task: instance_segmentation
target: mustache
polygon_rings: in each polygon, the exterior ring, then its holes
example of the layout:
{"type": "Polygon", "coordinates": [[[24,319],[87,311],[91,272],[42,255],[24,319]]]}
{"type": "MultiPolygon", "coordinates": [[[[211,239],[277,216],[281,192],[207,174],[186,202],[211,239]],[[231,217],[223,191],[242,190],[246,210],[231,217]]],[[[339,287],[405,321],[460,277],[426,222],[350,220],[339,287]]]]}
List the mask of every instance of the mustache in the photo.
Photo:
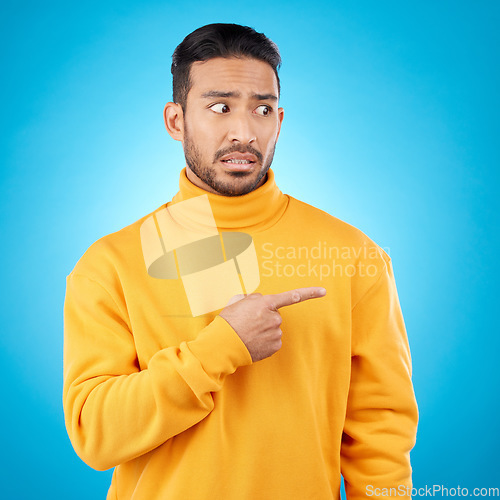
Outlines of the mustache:
{"type": "Polygon", "coordinates": [[[214,157],[214,163],[224,156],[230,153],[238,152],[243,153],[248,153],[252,154],[256,156],[261,164],[263,160],[263,156],[260,152],[250,145],[237,145],[217,151],[214,157]]]}

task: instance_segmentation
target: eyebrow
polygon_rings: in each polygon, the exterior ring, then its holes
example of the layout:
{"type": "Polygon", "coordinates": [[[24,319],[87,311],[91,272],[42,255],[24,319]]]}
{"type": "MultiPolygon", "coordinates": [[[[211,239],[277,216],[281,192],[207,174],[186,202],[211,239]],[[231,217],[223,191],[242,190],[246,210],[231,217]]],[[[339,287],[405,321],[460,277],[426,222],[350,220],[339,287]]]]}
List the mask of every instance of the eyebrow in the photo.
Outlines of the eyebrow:
{"type": "MultiPolygon", "coordinates": [[[[220,91],[213,90],[205,92],[200,96],[203,98],[229,98],[233,97],[237,98],[241,97],[241,93],[236,91],[220,91]]],[[[252,94],[250,98],[261,101],[267,100],[276,101],[279,99],[273,94],[252,94]]]]}

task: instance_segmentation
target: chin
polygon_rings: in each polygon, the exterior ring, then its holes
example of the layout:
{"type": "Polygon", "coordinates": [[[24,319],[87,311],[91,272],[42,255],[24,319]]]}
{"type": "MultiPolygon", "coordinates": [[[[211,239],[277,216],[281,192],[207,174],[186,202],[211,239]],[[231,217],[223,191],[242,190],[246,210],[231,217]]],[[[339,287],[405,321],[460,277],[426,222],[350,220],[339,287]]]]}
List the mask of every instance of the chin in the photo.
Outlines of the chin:
{"type": "Polygon", "coordinates": [[[238,175],[230,174],[230,178],[229,180],[217,182],[216,185],[210,186],[214,189],[220,194],[227,196],[238,196],[246,194],[256,189],[257,183],[254,177],[253,179],[248,178],[248,173],[237,172],[238,175]],[[245,174],[247,175],[240,175],[245,174]]]}
{"type": "Polygon", "coordinates": [[[231,177],[235,178],[244,179],[249,177],[253,174],[255,174],[255,172],[249,171],[231,171],[226,173],[231,177]]]}

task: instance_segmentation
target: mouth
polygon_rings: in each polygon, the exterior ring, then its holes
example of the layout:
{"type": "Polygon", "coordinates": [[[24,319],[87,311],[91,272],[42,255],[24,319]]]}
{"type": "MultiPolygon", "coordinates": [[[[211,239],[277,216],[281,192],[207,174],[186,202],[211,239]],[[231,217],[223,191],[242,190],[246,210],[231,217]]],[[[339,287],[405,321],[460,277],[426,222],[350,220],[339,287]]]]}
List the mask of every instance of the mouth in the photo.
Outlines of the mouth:
{"type": "Polygon", "coordinates": [[[257,157],[250,153],[233,152],[223,156],[220,161],[226,168],[232,171],[247,171],[252,170],[253,166],[257,163],[257,157]]]}

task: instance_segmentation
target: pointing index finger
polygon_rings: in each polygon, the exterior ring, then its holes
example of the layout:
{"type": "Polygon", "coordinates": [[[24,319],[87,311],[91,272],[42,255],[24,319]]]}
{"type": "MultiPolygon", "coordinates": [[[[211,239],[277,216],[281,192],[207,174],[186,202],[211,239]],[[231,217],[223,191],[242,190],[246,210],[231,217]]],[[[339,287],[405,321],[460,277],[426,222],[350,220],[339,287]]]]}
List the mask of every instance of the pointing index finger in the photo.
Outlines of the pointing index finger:
{"type": "Polygon", "coordinates": [[[271,309],[276,310],[279,308],[301,302],[309,299],[323,297],[326,293],[326,289],[322,287],[307,287],[303,288],[299,288],[275,294],[268,295],[268,299],[271,309]]]}

